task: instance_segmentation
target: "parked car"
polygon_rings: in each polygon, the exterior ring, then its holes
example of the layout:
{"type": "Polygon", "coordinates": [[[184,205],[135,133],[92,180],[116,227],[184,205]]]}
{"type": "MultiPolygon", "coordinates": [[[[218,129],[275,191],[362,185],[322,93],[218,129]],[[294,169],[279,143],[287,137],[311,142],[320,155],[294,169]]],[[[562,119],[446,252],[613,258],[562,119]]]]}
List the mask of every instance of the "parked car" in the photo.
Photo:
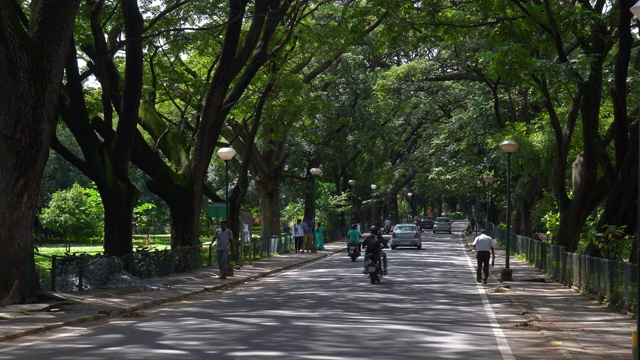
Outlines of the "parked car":
{"type": "Polygon", "coordinates": [[[434,224],[434,219],[429,217],[423,217],[419,219],[417,225],[420,231],[421,231],[425,229],[432,229],[434,224]]]}
{"type": "Polygon", "coordinates": [[[451,234],[452,230],[452,228],[450,220],[448,217],[437,217],[435,220],[433,227],[433,233],[435,233],[439,231],[443,232],[447,232],[451,234]]]}
{"type": "Polygon", "coordinates": [[[422,249],[422,243],[418,227],[414,224],[397,224],[394,228],[391,237],[390,246],[392,250],[393,250],[400,246],[408,246],[415,247],[418,249],[422,249]]]}

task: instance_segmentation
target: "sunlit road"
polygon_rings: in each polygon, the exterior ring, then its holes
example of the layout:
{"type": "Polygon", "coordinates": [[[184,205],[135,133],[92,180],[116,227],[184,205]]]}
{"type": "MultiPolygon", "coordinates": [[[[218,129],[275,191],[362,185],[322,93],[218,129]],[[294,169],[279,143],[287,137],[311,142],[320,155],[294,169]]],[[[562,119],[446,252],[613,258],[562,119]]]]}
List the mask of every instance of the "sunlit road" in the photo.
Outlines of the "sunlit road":
{"type": "Polygon", "coordinates": [[[355,264],[343,253],[309,265],[217,294],[209,294],[149,310],[140,318],[119,318],[94,326],[67,328],[0,344],[0,359],[304,359],[496,359],[509,358],[510,351],[491,317],[456,234],[462,224],[455,226],[453,235],[423,232],[423,250],[408,249],[388,250],[389,274],[379,285],[370,285],[367,277],[361,273],[361,257],[355,264]]]}

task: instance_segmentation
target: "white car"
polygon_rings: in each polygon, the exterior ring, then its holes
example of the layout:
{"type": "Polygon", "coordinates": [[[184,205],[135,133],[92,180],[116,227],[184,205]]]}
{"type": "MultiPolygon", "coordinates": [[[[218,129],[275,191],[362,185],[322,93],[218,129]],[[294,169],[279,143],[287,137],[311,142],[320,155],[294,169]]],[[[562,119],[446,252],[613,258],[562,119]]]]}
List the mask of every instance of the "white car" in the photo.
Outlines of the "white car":
{"type": "Polygon", "coordinates": [[[401,246],[406,246],[415,247],[418,249],[422,249],[422,243],[419,230],[415,224],[408,224],[398,224],[395,226],[391,235],[390,248],[393,250],[401,246]]]}
{"type": "Polygon", "coordinates": [[[444,232],[448,232],[450,235],[452,231],[452,228],[450,220],[448,217],[437,217],[435,220],[433,228],[433,233],[435,233],[439,231],[444,232]]]}

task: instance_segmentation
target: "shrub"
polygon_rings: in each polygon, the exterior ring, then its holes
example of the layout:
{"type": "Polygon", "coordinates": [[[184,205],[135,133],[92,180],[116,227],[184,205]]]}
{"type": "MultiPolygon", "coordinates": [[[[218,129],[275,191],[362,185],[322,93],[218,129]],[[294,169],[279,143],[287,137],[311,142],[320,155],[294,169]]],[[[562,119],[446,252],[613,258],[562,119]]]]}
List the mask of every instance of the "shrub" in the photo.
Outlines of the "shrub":
{"type": "Polygon", "coordinates": [[[62,234],[67,240],[67,242],[87,242],[92,238],[103,237],[103,225],[104,211],[99,193],[94,189],[87,189],[82,187],[76,183],[70,189],[58,191],[52,195],[52,199],[46,207],[44,207],[39,215],[39,219],[42,224],[43,228],[62,234]]]}

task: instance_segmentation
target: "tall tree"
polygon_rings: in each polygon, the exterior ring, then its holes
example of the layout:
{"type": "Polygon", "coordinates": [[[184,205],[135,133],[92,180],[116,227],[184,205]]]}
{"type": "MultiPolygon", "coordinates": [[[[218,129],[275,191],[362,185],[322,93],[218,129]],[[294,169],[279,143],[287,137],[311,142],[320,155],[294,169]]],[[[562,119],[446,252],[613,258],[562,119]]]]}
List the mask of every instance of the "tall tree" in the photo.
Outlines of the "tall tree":
{"type": "Polygon", "coordinates": [[[105,1],[97,1],[87,5],[91,35],[80,46],[88,56],[92,73],[101,85],[102,117],[89,113],[82,82],[84,78],[79,69],[75,47],[69,50],[66,66],[67,81],[64,88],[66,97],[60,106],[61,117],[73,134],[82,151],[83,157],[77,156],[56,139],[52,147],[96,183],[104,205],[104,253],[114,256],[123,256],[132,252],[132,213],[137,201],[138,191],[129,178],[129,163],[136,134],[142,87],[143,71],[142,39],[143,29],[143,19],[136,2],[127,0],[117,4],[115,9],[105,9],[105,1]],[[122,11],[110,32],[111,39],[120,37],[120,20],[124,25],[125,63],[123,77],[116,66],[116,56],[121,45],[114,42],[108,43],[103,26],[105,13],[113,15],[114,10],[122,11]],[[99,136],[93,127],[115,128],[115,132],[103,137],[99,136]]]}
{"type": "Polygon", "coordinates": [[[0,245],[3,250],[0,255],[0,299],[5,303],[19,301],[31,296],[39,289],[33,261],[33,225],[39,188],[49,152],[51,139],[55,128],[56,108],[59,90],[63,75],[63,67],[72,35],[72,28],[79,5],[79,0],[64,1],[44,0],[30,3],[31,7],[27,13],[20,6],[21,2],[13,0],[1,0],[0,5],[0,83],[0,124],[2,128],[2,139],[0,143],[0,157],[3,169],[0,173],[0,245]]]}
{"type": "MultiPolygon", "coordinates": [[[[284,51],[272,60],[272,65],[265,72],[270,82],[270,92],[260,128],[259,139],[252,150],[251,163],[249,167],[256,185],[260,192],[260,214],[263,237],[280,234],[281,187],[287,178],[303,183],[300,196],[305,202],[305,217],[311,218],[312,206],[314,202],[312,189],[313,179],[307,170],[318,165],[321,144],[315,142],[321,138],[315,136],[324,126],[316,126],[315,121],[322,122],[326,119],[329,127],[333,119],[314,118],[319,112],[317,107],[321,106],[317,96],[331,86],[331,80],[319,78],[322,74],[331,72],[340,57],[352,47],[366,40],[367,35],[376,30],[388,15],[384,6],[339,1],[325,3],[320,6],[303,7],[298,17],[303,24],[294,25],[311,30],[294,32],[295,36],[284,51]]],[[[232,124],[235,134],[242,133],[241,124],[232,124]]]]}
{"type": "MultiPolygon", "coordinates": [[[[441,35],[452,50],[438,49],[450,59],[448,67],[442,69],[442,77],[483,83],[491,91],[493,114],[499,126],[515,130],[525,127],[525,136],[535,132],[541,124],[538,120],[544,119],[553,132],[555,143],[554,167],[551,187],[558,205],[561,222],[557,239],[570,250],[577,249],[580,232],[588,215],[608,196],[614,195],[605,212],[629,187],[635,188],[637,175],[632,168],[637,161],[637,153],[628,144],[634,135],[628,127],[626,99],[626,72],[629,65],[630,29],[629,0],[611,4],[606,1],[563,3],[494,0],[465,3],[431,2],[427,4],[415,4],[427,15],[422,28],[441,35]],[[611,155],[608,146],[614,138],[615,156],[611,155]],[[616,76],[608,71],[616,58],[616,76]],[[519,97],[526,106],[518,107],[514,97],[519,97]],[[607,109],[611,103],[613,110],[613,118],[607,109]],[[615,82],[604,81],[615,76],[615,82]],[[616,84],[614,89],[608,89],[609,84],[616,84]],[[608,93],[614,94],[614,98],[607,98],[608,93]],[[436,11],[446,7],[449,11],[436,11]],[[611,116],[614,122],[608,126],[611,116]]],[[[631,212],[613,208],[607,221],[633,225],[631,212]]],[[[545,179],[541,177],[517,183],[528,186],[545,179]]],[[[539,196],[540,191],[517,190],[522,195],[539,196]]],[[[529,205],[516,208],[526,212],[529,205]]]]}
{"type": "MultiPolygon", "coordinates": [[[[192,99],[173,97],[168,90],[166,100],[178,104],[177,108],[188,108],[195,111],[191,118],[182,118],[178,121],[162,123],[165,119],[172,120],[158,104],[160,98],[155,95],[159,93],[161,83],[154,80],[152,93],[146,99],[145,110],[141,117],[143,126],[165,157],[161,156],[150,148],[150,143],[138,140],[132,161],[152,178],[148,183],[149,189],[166,201],[171,211],[172,235],[172,246],[190,246],[198,243],[199,218],[203,196],[208,191],[205,182],[214,149],[219,143],[219,138],[228,115],[265,62],[280,49],[272,47],[272,39],[283,19],[289,19],[305,1],[297,2],[275,0],[239,1],[230,0],[227,5],[225,19],[219,18],[221,25],[212,27],[223,29],[222,43],[212,49],[218,52],[212,57],[213,63],[203,70],[207,73],[203,96],[197,95],[192,99]]],[[[213,43],[220,38],[216,32],[211,38],[213,43]]],[[[175,54],[175,62],[180,62],[180,54],[175,54]]],[[[196,78],[198,73],[188,70],[196,78]]],[[[172,84],[165,89],[172,90],[172,84]]]]}

